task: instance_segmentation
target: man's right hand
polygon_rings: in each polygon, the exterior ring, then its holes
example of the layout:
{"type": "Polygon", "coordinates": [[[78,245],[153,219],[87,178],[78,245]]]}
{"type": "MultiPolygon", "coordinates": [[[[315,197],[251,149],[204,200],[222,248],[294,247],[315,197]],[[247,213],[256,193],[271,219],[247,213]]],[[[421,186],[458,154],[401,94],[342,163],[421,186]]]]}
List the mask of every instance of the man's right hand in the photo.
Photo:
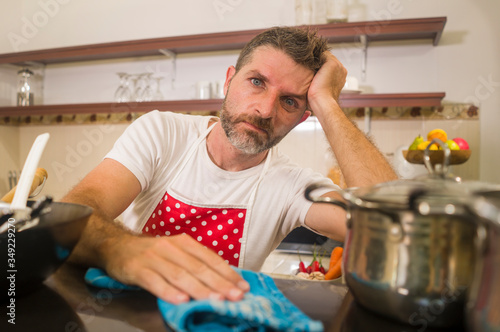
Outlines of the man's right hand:
{"type": "Polygon", "coordinates": [[[105,268],[110,276],[126,284],[137,285],[164,300],[175,304],[188,301],[190,297],[196,299],[227,299],[233,301],[241,300],[249,287],[248,283],[239,276],[221,257],[186,234],[166,237],[153,237],[126,235],[108,247],[105,257],[106,264],[105,268]]]}

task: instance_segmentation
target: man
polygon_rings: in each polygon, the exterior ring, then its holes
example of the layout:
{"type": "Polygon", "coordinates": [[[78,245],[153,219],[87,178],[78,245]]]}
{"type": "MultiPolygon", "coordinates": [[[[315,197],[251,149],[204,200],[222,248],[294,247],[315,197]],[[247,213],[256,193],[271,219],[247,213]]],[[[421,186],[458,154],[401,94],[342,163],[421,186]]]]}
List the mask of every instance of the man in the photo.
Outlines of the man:
{"type": "Polygon", "coordinates": [[[349,186],[365,186],[397,178],[386,160],[344,114],[338,104],[338,98],[345,81],[346,69],[327,49],[326,42],[310,31],[293,28],[273,28],[254,38],[242,51],[235,67],[228,67],[224,89],[226,94],[219,121],[215,118],[190,116],[166,112],[151,112],[134,122],[125,132],[105,159],[92,171],[65,197],[65,201],[85,204],[94,208],[94,213],[71,257],[71,261],[104,268],[113,277],[125,283],[137,285],[174,304],[186,301],[191,297],[197,299],[211,298],[240,300],[249,287],[228,264],[258,271],[266,257],[293,228],[303,225],[332,238],[342,240],[345,234],[345,212],[335,207],[307,202],[303,196],[304,188],[311,183],[322,182],[326,188],[319,194],[334,195],[335,185],[310,170],[304,170],[292,164],[273,147],[291,130],[313,112],[320,122],[349,186]],[[112,221],[125,211],[124,225],[112,221]]]}

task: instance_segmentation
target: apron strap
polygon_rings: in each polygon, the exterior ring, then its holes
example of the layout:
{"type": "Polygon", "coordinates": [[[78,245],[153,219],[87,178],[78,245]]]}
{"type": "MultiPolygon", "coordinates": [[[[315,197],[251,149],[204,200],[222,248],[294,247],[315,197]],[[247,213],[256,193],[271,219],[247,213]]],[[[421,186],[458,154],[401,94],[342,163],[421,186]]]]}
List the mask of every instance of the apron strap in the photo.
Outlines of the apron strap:
{"type": "Polygon", "coordinates": [[[180,159],[177,165],[173,168],[178,170],[170,182],[171,183],[175,182],[181,171],[187,163],[195,153],[197,148],[205,139],[218,122],[216,120],[216,122],[207,128],[195,141],[186,152],[180,159]]]}
{"type": "Polygon", "coordinates": [[[252,193],[251,193],[249,202],[248,203],[247,208],[241,241],[240,258],[238,264],[238,268],[243,268],[246,255],[246,247],[248,238],[248,234],[251,217],[259,185],[264,177],[264,176],[268,169],[270,164],[271,156],[275,148],[271,148],[273,149],[268,150],[268,154],[267,154],[264,166],[257,181],[252,189],[252,193]]]}

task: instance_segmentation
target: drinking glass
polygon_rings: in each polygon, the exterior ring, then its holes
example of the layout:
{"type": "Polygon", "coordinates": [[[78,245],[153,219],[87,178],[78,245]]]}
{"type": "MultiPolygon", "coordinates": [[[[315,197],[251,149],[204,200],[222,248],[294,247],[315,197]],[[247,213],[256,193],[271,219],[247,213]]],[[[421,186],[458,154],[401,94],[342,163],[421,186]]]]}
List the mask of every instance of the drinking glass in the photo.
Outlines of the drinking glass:
{"type": "Polygon", "coordinates": [[[163,78],[164,77],[154,77],[154,78],[156,81],[156,89],[153,98],[153,100],[164,100],[164,96],[161,91],[161,83],[160,83],[163,78]]]}
{"type": "Polygon", "coordinates": [[[127,75],[129,74],[122,72],[117,73],[117,76],[118,74],[120,80],[120,84],[115,93],[114,97],[116,102],[129,102],[131,98],[131,92],[129,86],[129,81],[130,75],[127,75]]]}
{"type": "Polygon", "coordinates": [[[144,74],[137,74],[132,78],[134,90],[133,88],[133,99],[138,102],[142,102],[143,100],[143,82],[144,74]]]}
{"type": "Polygon", "coordinates": [[[151,88],[151,81],[152,73],[144,73],[143,76],[143,85],[142,96],[141,100],[144,101],[149,101],[153,100],[153,92],[151,88]]]}

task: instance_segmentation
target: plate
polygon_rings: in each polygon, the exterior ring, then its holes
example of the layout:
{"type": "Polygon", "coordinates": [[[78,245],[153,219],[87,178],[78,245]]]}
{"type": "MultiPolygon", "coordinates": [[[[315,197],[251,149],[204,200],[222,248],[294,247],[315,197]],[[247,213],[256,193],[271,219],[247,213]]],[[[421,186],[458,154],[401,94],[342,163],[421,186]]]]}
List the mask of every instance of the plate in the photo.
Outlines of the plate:
{"type": "MultiPolygon", "coordinates": [[[[451,150],[449,164],[452,165],[456,165],[465,163],[470,157],[471,153],[471,150],[451,150]]],[[[402,152],[405,159],[409,162],[415,164],[424,164],[424,150],[403,150],[402,152]]],[[[440,150],[433,150],[429,152],[430,160],[432,165],[438,164],[442,164],[444,159],[444,151],[440,150]]]]}
{"type": "Polygon", "coordinates": [[[342,276],[338,278],[330,280],[313,280],[301,278],[295,275],[289,274],[266,273],[265,273],[266,274],[272,278],[275,279],[295,280],[299,282],[309,283],[310,282],[330,283],[333,284],[344,284],[344,282],[342,276]]]}
{"type": "Polygon", "coordinates": [[[341,92],[341,94],[359,94],[363,91],[359,89],[342,89],[341,92]]]}

